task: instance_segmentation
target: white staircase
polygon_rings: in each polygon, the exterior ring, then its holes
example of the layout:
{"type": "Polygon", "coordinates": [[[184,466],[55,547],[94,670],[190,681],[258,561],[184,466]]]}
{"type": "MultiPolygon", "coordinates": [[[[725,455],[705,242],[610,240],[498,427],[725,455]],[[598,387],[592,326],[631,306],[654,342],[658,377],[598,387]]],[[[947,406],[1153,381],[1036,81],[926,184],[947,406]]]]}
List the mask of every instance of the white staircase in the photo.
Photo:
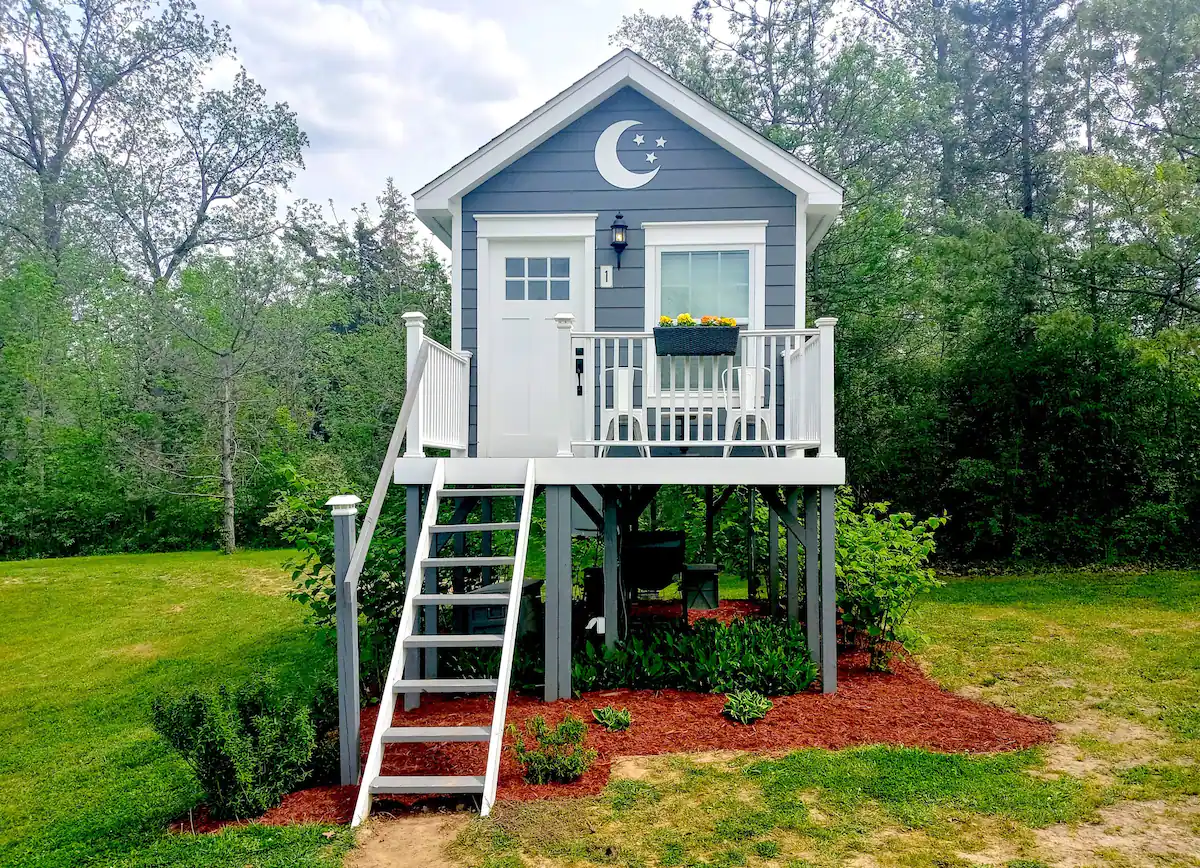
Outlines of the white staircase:
{"type": "Polygon", "coordinates": [[[373,796],[385,794],[480,794],[482,816],[488,815],[495,800],[523,583],[534,492],[534,462],[528,461],[523,487],[491,488],[445,488],[444,460],[437,461],[412,568],[409,575],[403,611],[352,822],[355,827],[368,816],[373,796]],[[487,766],[479,776],[389,776],[380,774],[385,744],[430,743],[437,742],[488,742],[487,766]],[[496,696],[491,726],[394,726],[393,721],[397,695],[420,693],[490,693],[496,696]],[[406,658],[411,649],[428,648],[498,647],[503,649],[496,679],[404,679],[406,658]],[[414,634],[418,608],[444,605],[508,606],[503,635],[414,634]],[[468,566],[512,566],[512,580],[509,594],[428,594],[421,591],[425,570],[468,566]],[[435,557],[430,553],[435,534],[493,531],[516,530],[515,554],[511,557],[435,557]],[[447,499],[519,497],[520,509],[518,522],[437,525],[439,503],[447,499]]]}

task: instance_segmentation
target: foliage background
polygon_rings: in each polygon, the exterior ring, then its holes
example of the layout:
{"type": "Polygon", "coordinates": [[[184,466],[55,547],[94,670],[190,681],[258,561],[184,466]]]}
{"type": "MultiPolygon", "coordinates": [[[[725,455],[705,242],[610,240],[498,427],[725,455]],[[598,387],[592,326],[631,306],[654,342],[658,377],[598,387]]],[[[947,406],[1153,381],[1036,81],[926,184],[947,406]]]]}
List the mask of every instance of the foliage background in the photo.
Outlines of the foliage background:
{"type": "MultiPolygon", "coordinates": [[[[846,185],[845,214],[808,264],[809,314],[838,316],[838,438],[859,496],[917,514],[953,517],[938,539],[941,557],[1081,561],[1194,557],[1200,538],[1200,8],[1183,0],[699,0],[691,18],[626,16],[611,42],[635,49],[739,119],[846,185]]],[[[332,491],[368,492],[402,397],[403,311],[423,310],[434,338],[449,342],[449,280],[440,254],[418,238],[408,203],[389,181],[376,202],[345,213],[287,199],[308,143],[292,112],[243,74],[225,90],[206,89],[204,71],[233,51],[228,34],[181,0],[90,2],[98,16],[87,34],[66,0],[17,0],[0,15],[0,413],[0,557],[265,545],[316,526],[316,508],[332,491]],[[76,89],[60,87],[54,71],[78,76],[76,89]]],[[[661,518],[686,520],[686,491],[663,500],[661,518]]],[[[733,545],[745,530],[732,518],[717,529],[733,545]]]]}

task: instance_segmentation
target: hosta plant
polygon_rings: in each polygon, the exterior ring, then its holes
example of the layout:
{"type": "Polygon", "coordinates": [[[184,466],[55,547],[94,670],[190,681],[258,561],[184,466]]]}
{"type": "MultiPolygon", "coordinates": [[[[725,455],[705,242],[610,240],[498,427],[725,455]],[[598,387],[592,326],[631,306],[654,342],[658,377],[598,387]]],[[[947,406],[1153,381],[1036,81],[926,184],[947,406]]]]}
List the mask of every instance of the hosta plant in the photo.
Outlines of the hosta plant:
{"type": "Polygon", "coordinates": [[[610,705],[603,708],[593,709],[593,715],[596,721],[607,730],[611,732],[627,730],[631,726],[632,716],[627,708],[617,709],[610,705]]]}
{"type": "Polygon", "coordinates": [[[761,694],[750,690],[745,690],[727,694],[723,713],[732,720],[741,724],[751,724],[763,718],[773,707],[772,701],[761,694]]]}

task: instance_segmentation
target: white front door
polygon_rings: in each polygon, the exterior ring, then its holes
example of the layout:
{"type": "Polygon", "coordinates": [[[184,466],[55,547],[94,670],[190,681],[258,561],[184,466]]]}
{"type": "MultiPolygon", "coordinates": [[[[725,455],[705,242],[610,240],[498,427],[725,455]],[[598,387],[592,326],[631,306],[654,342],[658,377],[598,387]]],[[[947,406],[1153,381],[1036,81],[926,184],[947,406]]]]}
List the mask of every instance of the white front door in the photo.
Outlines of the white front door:
{"type": "Polygon", "coordinates": [[[558,430],[562,414],[570,415],[573,438],[578,438],[583,428],[583,397],[562,394],[558,336],[555,314],[574,313],[576,331],[584,328],[586,296],[584,242],[577,239],[556,240],[492,240],[488,246],[487,263],[486,302],[480,305],[480,347],[484,355],[479,364],[479,402],[488,404],[479,433],[479,454],[491,457],[531,457],[554,456],[558,450],[558,430]]]}

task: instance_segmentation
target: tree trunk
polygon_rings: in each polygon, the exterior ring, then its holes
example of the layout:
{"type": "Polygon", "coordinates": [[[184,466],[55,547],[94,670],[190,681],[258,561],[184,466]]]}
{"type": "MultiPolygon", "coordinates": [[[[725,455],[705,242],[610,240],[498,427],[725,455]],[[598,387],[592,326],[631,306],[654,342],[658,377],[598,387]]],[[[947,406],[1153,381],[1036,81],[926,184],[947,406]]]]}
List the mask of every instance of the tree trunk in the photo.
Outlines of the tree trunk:
{"type": "Polygon", "coordinates": [[[1029,7],[1029,0],[1022,0],[1020,14],[1021,88],[1021,125],[1020,144],[1022,213],[1027,220],[1034,216],[1034,189],[1032,157],[1033,145],[1032,92],[1033,87],[1032,74],[1031,39],[1030,30],[1032,25],[1029,7]]]}
{"type": "Polygon", "coordinates": [[[221,355],[221,447],[220,470],[223,504],[223,549],[225,553],[232,554],[236,546],[235,525],[235,490],[233,473],[234,457],[236,448],[234,418],[233,373],[233,360],[232,353],[227,351],[221,355]]]}

